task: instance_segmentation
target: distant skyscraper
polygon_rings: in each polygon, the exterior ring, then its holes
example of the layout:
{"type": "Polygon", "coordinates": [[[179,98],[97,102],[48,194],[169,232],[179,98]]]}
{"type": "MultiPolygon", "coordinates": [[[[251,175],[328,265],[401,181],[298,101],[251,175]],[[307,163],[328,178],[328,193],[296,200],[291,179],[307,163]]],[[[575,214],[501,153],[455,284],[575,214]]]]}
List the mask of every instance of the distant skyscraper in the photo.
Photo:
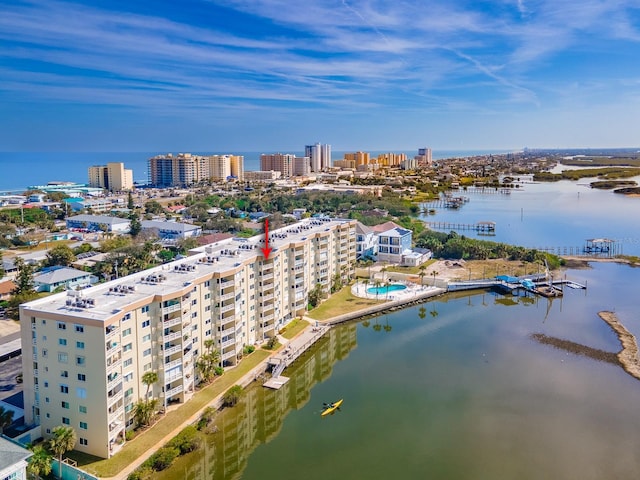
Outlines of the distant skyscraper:
{"type": "Polygon", "coordinates": [[[284,154],[279,153],[275,154],[262,154],[260,158],[260,171],[267,171],[272,170],[281,172],[283,178],[293,176],[293,171],[294,161],[295,155],[291,154],[284,154]]]}
{"type": "Polygon", "coordinates": [[[133,189],[133,172],[129,169],[125,169],[123,162],[110,162],[105,166],[93,166],[88,168],[89,186],[92,187],[103,188],[115,192],[129,190],[133,189]]]}
{"type": "Polygon", "coordinates": [[[327,169],[332,166],[331,155],[331,145],[317,143],[314,145],[309,145],[305,146],[305,156],[310,158],[311,172],[319,172],[327,169]]]}
{"type": "Polygon", "coordinates": [[[310,161],[309,157],[299,157],[295,156],[293,164],[293,176],[308,176],[311,170],[310,167],[310,161]]]}
{"type": "Polygon", "coordinates": [[[237,155],[230,155],[231,167],[231,175],[235,177],[241,182],[244,178],[244,157],[237,155]]]}
{"type": "Polygon", "coordinates": [[[418,155],[413,158],[417,161],[417,167],[422,168],[429,167],[432,163],[432,152],[430,148],[425,147],[418,149],[418,155]]]}

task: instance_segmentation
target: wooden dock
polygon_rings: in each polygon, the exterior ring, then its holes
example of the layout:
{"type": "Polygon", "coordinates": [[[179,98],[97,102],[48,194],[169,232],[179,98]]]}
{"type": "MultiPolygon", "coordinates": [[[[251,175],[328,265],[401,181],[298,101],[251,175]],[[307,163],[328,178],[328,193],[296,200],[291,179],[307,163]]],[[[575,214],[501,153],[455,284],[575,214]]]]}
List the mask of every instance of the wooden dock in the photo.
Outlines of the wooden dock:
{"type": "Polygon", "coordinates": [[[471,230],[486,234],[491,233],[495,233],[496,223],[491,221],[483,221],[471,224],[467,223],[436,222],[426,221],[424,222],[430,229],[445,230],[471,230]]]}
{"type": "Polygon", "coordinates": [[[310,346],[323,337],[326,332],[330,329],[330,326],[318,324],[317,325],[307,329],[298,336],[287,343],[280,353],[269,358],[268,363],[271,368],[271,378],[266,381],[263,386],[268,388],[277,389],[281,388],[289,379],[286,377],[282,376],[283,371],[305,352],[310,346]]]}

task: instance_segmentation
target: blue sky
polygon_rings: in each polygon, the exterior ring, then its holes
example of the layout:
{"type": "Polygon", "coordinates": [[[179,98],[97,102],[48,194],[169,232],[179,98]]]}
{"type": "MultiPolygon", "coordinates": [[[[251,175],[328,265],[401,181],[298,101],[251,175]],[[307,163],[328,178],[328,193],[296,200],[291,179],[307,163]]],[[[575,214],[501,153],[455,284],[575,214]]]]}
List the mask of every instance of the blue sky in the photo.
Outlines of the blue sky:
{"type": "Polygon", "coordinates": [[[334,150],[431,148],[438,149],[518,149],[524,147],[623,147],[640,145],[638,117],[640,110],[640,0],[395,0],[232,0],[44,1],[0,0],[0,151],[250,151],[301,150],[306,143],[331,143],[334,150]]]}

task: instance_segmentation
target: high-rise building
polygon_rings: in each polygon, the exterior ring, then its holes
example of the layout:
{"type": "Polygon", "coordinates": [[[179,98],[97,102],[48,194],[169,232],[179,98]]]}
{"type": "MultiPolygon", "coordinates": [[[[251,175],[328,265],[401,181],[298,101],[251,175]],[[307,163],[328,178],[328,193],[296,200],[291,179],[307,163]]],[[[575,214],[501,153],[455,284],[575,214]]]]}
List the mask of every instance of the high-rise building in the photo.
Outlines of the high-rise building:
{"type": "Polygon", "coordinates": [[[235,177],[239,180],[242,180],[244,173],[243,166],[244,156],[227,155],[212,155],[207,157],[209,162],[209,172],[211,180],[221,181],[225,181],[231,176],[235,177]]]}
{"type": "Polygon", "coordinates": [[[344,153],[344,160],[350,160],[355,162],[355,166],[357,167],[361,165],[368,165],[370,162],[370,154],[367,152],[358,151],[353,153],[344,153]]]}
{"type": "Polygon", "coordinates": [[[335,276],[352,276],[356,250],[355,221],[312,217],[272,232],[269,244],[275,248],[267,260],[263,257],[264,235],[247,239],[231,238],[194,250],[189,257],[80,291],[71,290],[22,304],[20,310],[24,388],[25,422],[30,425],[40,425],[43,436],[48,437],[57,425],[67,425],[75,428],[78,438],[75,450],[102,457],[110,457],[122,447],[127,430],[134,428],[134,405],[141,399],[157,399],[160,406],[184,402],[191,398],[202,376],[196,365],[199,357],[205,353],[207,340],[213,340],[213,347],[220,353],[222,366],[232,366],[240,363],[245,346],[259,344],[274,336],[293,319],[305,313],[310,291],[319,283],[328,292],[335,276]],[[141,379],[146,372],[157,372],[158,381],[148,386],[141,379]]]}
{"type": "Polygon", "coordinates": [[[316,143],[317,144],[305,146],[305,156],[310,158],[311,172],[320,172],[332,167],[331,154],[331,145],[316,143]]]}
{"type": "Polygon", "coordinates": [[[432,165],[432,149],[425,147],[418,149],[418,155],[414,157],[417,162],[417,168],[424,168],[432,165]]]}
{"type": "Polygon", "coordinates": [[[311,171],[310,165],[310,161],[309,157],[299,157],[295,156],[293,162],[293,176],[307,176],[311,171]]]}
{"type": "Polygon", "coordinates": [[[103,188],[113,192],[125,191],[133,189],[133,173],[131,169],[125,169],[123,162],[110,162],[106,165],[89,167],[88,171],[89,183],[89,187],[103,188]]]}
{"type": "Polygon", "coordinates": [[[210,176],[209,163],[209,157],[194,155],[187,153],[180,153],[175,156],[170,154],[153,157],[148,160],[149,168],[149,183],[154,186],[159,187],[187,186],[202,181],[209,180],[210,176]]]}
{"type": "Polygon", "coordinates": [[[295,155],[291,154],[285,154],[277,153],[275,154],[262,154],[260,158],[260,171],[267,171],[272,170],[281,172],[283,179],[293,175],[293,168],[295,155]]]}

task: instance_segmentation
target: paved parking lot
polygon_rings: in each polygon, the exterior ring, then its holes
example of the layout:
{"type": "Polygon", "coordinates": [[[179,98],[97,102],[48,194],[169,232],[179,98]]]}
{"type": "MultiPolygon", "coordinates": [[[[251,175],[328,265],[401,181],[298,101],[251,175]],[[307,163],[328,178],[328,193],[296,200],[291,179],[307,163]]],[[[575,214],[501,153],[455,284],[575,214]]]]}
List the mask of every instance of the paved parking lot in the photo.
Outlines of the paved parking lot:
{"type": "Polygon", "coordinates": [[[0,400],[8,397],[22,391],[22,384],[18,384],[15,380],[16,375],[22,372],[22,357],[18,356],[10,359],[4,362],[0,363],[0,400]]]}

